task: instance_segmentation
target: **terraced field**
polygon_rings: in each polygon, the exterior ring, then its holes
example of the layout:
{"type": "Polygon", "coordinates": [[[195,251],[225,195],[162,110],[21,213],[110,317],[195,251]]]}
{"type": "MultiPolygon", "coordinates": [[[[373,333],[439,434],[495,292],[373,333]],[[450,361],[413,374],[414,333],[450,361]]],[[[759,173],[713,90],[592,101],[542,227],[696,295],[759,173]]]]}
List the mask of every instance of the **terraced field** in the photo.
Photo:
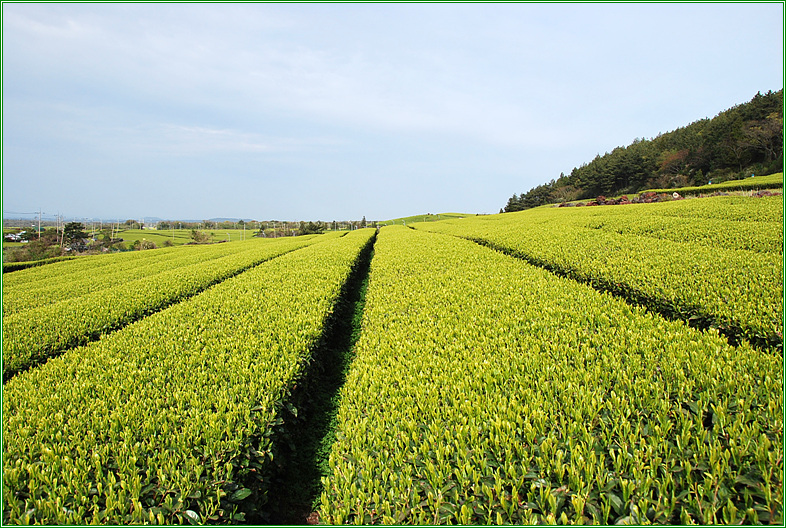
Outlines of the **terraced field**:
{"type": "Polygon", "coordinates": [[[483,217],[467,217],[292,239],[262,240],[70,260],[6,274],[3,285],[3,520],[5,524],[204,524],[312,522],[331,524],[595,524],[783,523],[783,201],[778,196],[713,198],[624,206],[541,209],[483,217]],[[324,446],[315,455],[299,453],[307,443],[324,446]],[[322,475],[315,483],[298,483],[300,474],[322,475]]]}

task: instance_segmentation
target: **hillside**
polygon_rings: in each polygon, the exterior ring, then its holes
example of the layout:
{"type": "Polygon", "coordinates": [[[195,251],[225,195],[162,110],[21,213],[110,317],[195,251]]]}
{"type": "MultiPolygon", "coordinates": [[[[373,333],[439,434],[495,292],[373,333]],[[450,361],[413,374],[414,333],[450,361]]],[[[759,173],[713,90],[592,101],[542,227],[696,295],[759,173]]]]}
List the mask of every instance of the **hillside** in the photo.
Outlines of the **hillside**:
{"type": "Polygon", "coordinates": [[[783,89],[776,92],[757,93],[752,100],[721,112],[712,119],[702,119],[683,127],[650,139],[636,139],[626,147],[618,147],[574,169],[567,175],[563,173],[557,179],[535,187],[520,195],[513,194],[504,208],[504,212],[523,210],[544,204],[638,192],[649,188],[666,189],[715,183],[748,177],[752,174],[763,175],[783,171],[783,89]]]}
{"type": "Polygon", "coordinates": [[[404,217],[378,222],[380,226],[389,225],[406,225],[418,222],[428,222],[437,221],[454,218],[461,218],[471,216],[471,214],[457,213],[443,213],[435,214],[427,213],[427,214],[404,217]]]}

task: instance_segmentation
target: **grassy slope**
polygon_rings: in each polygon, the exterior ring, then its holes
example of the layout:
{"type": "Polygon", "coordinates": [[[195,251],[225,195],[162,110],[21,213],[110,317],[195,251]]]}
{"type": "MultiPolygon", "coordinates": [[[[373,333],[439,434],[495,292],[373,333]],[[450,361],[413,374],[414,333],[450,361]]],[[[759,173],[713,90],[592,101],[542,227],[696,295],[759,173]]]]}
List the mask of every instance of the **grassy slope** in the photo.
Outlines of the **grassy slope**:
{"type": "Polygon", "coordinates": [[[682,194],[691,193],[699,193],[721,191],[733,188],[738,190],[743,188],[751,190],[759,189],[763,187],[768,188],[773,188],[777,183],[783,184],[783,172],[764,176],[751,177],[740,180],[731,180],[716,184],[678,188],[674,189],[652,189],[644,192],[677,192],[682,194]]]}
{"type": "MultiPolygon", "coordinates": [[[[145,239],[154,242],[157,246],[161,246],[168,240],[175,245],[181,245],[191,242],[191,230],[153,230],[125,229],[118,232],[115,236],[123,239],[126,244],[130,245],[136,240],[145,239]]],[[[209,242],[218,242],[223,240],[236,241],[242,240],[243,234],[243,229],[208,229],[203,231],[212,235],[209,242]]],[[[250,239],[256,231],[248,229],[245,232],[246,239],[250,239]]]]}
{"type": "MultiPolygon", "coordinates": [[[[762,189],[776,189],[783,184],[783,173],[777,173],[769,175],[747,178],[740,180],[731,180],[716,184],[666,189],[650,189],[636,193],[630,193],[624,194],[630,198],[641,195],[646,192],[653,192],[670,194],[676,192],[684,196],[717,192],[738,192],[745,188],[748,191],[754,191],[762,189]]],[[[531,209],[554,207],[558,203],[549,203],[531,209]]],[[[568,203],[585,203],[594,199],[588,198],[587,199],[575,200],[568,203]]],[[[617,195],[609,198],[618,198],[623,195],[617,195]]]]}
{"type": "Polygon", "coordinates": [[[438,214],[424,214],[398,218],[379,222],[380,225],[396,225],[408,224],[418,222],[427,222],[436,221],[454,218],[459,218],[473,216],[472,214],[456,213],[440,213],[438,214]]]}

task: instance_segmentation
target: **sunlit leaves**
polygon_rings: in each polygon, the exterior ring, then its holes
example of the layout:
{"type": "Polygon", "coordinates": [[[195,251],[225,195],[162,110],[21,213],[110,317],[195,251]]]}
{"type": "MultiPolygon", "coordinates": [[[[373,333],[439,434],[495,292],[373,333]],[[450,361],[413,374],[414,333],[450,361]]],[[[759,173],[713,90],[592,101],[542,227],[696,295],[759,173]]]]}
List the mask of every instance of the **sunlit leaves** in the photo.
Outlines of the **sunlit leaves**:
{"type": "Polygon", "coordinates": [[[359,230],[340,238],[332,238],[268,261],[186,301],[148,317],[88,346],[75,349],[11,379],[3,390],[3,521],[10,524],[134,524],[239,523],[264,504],[275,458],[274,441],[283,417],[279,412],[304,366],[354,262],[374,231],[359,230]]]}
{"type": "Polygon", "coordinates": [[[464,240],[388,226],[380,231],[372,264],[361,338],[341,396],[338,430],[321,504],[320,517],[325,523],[478,524],[742,522],[756,515],[759,522],[782,521],[782,377],[780,356],[744,345],[732,347],[714,331],[701,332],[630,306],[610,296],[464,240]]]}
{"type": "Polygon", "coordinates": [[[419,224],[417,228],[472,239],[504,251],[555,272],[627,298],[668,316],[719,329],[736,340],[742,338],[763,346],[782,347],[783,286],[782,237],[782,197],[759,198],[721,197],[654,204],[576,208],[548,208],[501,215],[419,224]]]}
{"type": "Polygon", "coordinates": [[[256,241],[248,246],[236,246],[234,251],[222,247],[192,248],[175,248],[162,252],[160,258],[132,259],[122,259],[119,263],[103,258],[96,261],[96,267],[90,268],[88,258],[62,263],[62,278],[33,281],[33,275],[30,283],[41,286],[34,289],[17,284],[3,293],[15,303],[23,306],[28,293],[33,296],[29,303],[34,307],[3,316],[3,371],[4,379],[63,351],[86,343],[100,336],[202,291],[206,288],[261,262],[312,243],[315,238],[298,238],[278,239],[274,242],[256,241]],[[39,302],[35,300],[37,292],[51,302],[39,302]],[[95,288],[84,287],[86,295],[79,285],[98,283],[95,288]],[[101,285],[102,275],[108,278],[110,286],[101,285]],[[73,272],[65,265],[72,264],[82,271],[73,272]]]}

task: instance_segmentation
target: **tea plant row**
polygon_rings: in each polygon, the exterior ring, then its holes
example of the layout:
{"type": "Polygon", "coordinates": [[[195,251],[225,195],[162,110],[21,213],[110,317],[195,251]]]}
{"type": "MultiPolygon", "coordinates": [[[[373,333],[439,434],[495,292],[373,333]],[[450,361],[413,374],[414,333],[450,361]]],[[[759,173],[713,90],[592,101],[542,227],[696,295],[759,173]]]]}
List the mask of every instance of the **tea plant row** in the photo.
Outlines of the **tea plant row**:
{"type": "MultiPolygon", "coordinates": [[[[135,253],[140,255],[147,253],[146,258],[104,260],[95,262],[95,266],[84,265],[78,272],[67,268],[63,269],[61,274],[53,276],[49,274],[46,280],[36,280],[36,276],[29,276],[23,281],[15,281],[9,284],[4,284],[3,299],[3,315],[7,316],[11,314],[65,300],[71,300],[97,291],[111,289],[140,278],[148,278],[172,269],[181,268],[189,265],[205,263],[211,260],[242,251],[241,246],[230,246],[226,244],[211,245],[185,248],[178,251],[148,251],[135,253]]],[[[266,244],[267,241],[259,240],[244,249],[248,250],[266,244]]],[[[84,259],[88,265],[89,257],[84,259]]]]}
{"type": "Polygon", "coordinates": [[[357,353],[340,396],[337,437],[330,456],[330,471],[321,500],[320,521],[329,524],[410,524],[669,523],[780,523],[783,519],[783,378],[781,357],[745,344],[733,348],[714,331],[702,332],[663,318],[588,287],[463,239],[394,226],[382,228],[377,239],[357,353]]]}
{"type": "Polygon", "coordinates": [[[719,217],[724,204],[733,210],[733,201],[726,199],[685,200],[690,207],[676,207],[674,202],[648,205],[646,210],[628,207],[615,214],[607,208],[590,209],[588,215],[583,211],[574,213],[577,226],[604,230],[613,233],[666,240],[727,250],[746,250],[776,254],[779,258],[783,251],[783,232],[782,201],[771,199],[749,199],[745,207],[747,214],[759,214],[754,218],[742,218],[735,220],[719,217]]]}
{"type": "MultiPolygon", "coordinates": [[[[3,318],[3,375],[5,379],[67,349],[84,344],[114,330],[200,292],[212,285],[267,260],[312,243],[318,239],[298,237],[253,245],[248,249],[234,251],[219,257],[213,252],[200,252],[196,262],[189,263],[193,255],[175,258],[174,262],[181,262],[182,266],[171,268],[173,261],[165,260],[144,268],[148,274],[112,287],[11,314],[3,318]]],[[[125,268],[122,272],[136,278],[133,271],[125,268]]],[[[114,265],[109,264],[100,268],[104,271],[113,269],[114,265]]],[[[67,280],[78,280],[72,273],[67,280]]],[[[89,267],[84,273],[92,274],[89,267]]]]}
{"type": "Polygon", "coordinates": [[[319,242],[264,263],[194,297],[148,317],[90,345],[71,350],[41,366],[14,377],[3,388],[3,520],[5,524],[115,524],[228,523],[261,518],[276,458],[275,445],[289,394],[302,373],[342,287],[363,247],[371,240],[373,230],[361,230],[319,242]]]}
{"type": "MultiPolygon", "coordinates": [[[[765,189],[779,189],[783,187],[783,172],[762,176],[754,176],[740,180],[731,180],[720,183],[691,187],[685,187],[678,189],[680,193],[687,194],[691,194],[708,193],[716,191],[743,191],[765,189]]],[[[649,192],[662,192],[671,193],[674,189],[653,189],[649,192]]]]}
{"type": "MultiPolygon", "coordinates": [[[[696,199],[692,199],[650,204],[642,208],[625,208],[615,209],[614,213],[637,216],[677,216],[690,220],[700,218],[721,220],[729,222],[743,222],[747,221],[783,223],[783,196],[777,196],[757,198],[753,197],[727,196],[696,199]]],[[[606,215],[611,212],[606,208],[601,208],[593,213],[606,215]]]]}
{"type": "Polygon", "coordinates": [[[12,262],[3,262],[3,274],[30,268],[67,260],[75,258],[71,256],[62,256],[60,257],[55,257],[34,261],[12,262]]]}
{"type": "Polygon", "coordinates": [[[649,206],[626,206],[589,208],[593,213],[567,208],[551,208],[496,216],[417,224],[419,229],[456,235],[480,242],[561,274],[640,303],[666,315],[718,328],[735,339],[744,338],[762,346],[778,348],[782,346],[783,284],[782,253],[773,250],[783,240],[768,223],[756,222],[728,221],[729,229],[716,237],[702,230],[703,221],[688,218],[692,205],[700,218],[706,215],[706,209],[723,208],[723,202],[716,199],[701,199],[687,205],[659,204],[659,212],[672,212],[671,218],[685,218],[685,223],[679,231],[685,240],[674,240],[678,231],[671,224],[663,237],[642,236],[642,232],[654,228],[658,221],[651,216],[649,206]],[[751,240],[774,251],[754,251],[727,248],[731,246],[751,247],[751,240]],[[696,224],[695,232],[686,224],[696,224]],[[593,212],[604,209],[607,215],[593,212]],[[715,237],[724,242],[714,244],[715,237]]]}
{"type": "MultiPolygon", "coordinates": [[[[88,271],[99,273],[99,268],[106,266],[119,266],[125,263],[140,263],[150,259],[154,260],[178,254],[177,248],[162,248],[155,251],[139,251],[94,255],[84,258],[70,258],[68,262],[55,262],[44,266],[18,271],[3,278],[4,287],[8,286],[24,288],[39,287],[46,285],[48,281],[59,281],[68,276],[78,277],[79,275],[88,271]]],[[[193,246],[188,249],[201,250],[207,248],[207,246],[193,246]]]]}

